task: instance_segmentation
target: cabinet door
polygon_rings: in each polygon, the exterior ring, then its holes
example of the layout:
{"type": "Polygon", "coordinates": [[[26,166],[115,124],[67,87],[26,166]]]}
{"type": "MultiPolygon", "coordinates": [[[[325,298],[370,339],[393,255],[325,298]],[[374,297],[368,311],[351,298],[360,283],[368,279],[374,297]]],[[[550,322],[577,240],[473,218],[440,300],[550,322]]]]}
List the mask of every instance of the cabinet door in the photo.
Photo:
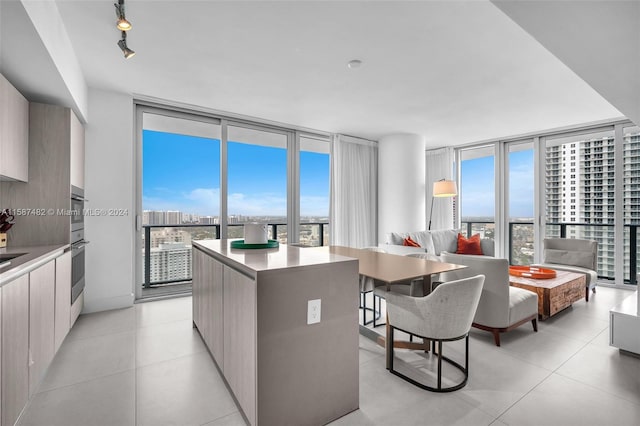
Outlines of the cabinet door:
{"type": "Polygon", "coordinates": [[[2,400],[2,425],[13,425],[17,419],[28,400],[29,379],[28,362],[29,336],[29,275],[24,275],[2,287],[2,390],[1,394],[2,400]]]}
{"type": "Polygon", "coordinates": [[[203,319],[207,325],[206,326],[207,331],[204,336],[205,342],[220,367],[224,362],[224,352],[223,347],[224,343],[223,324],[223,264],[209,256],[204,257],[205,264],[204,267],[205,273],[208,278],[205,282],[203,300],[207,307],[207,317],[203,319]]]}
{"type": "Polygon", "coordinates": [[[256,424],[256,397],[257,387],[256,366],[257,362],[256,353],[257,336],[256,331],[256,282],[252,279],[224,265],[224,364],[223,373],[248,419],[251,425],[256,424]]]}
{"type": "Polygon", "coordinates": [[[68,332],[70,327],[71,303],[71,251],[59,257],[55,261],[56,268],[55,275],[55,320],[54,351],[57,352],[68,332]]]}
{"type": "Polygon", "coordinates": [[[28,145],[29,113],[29,102],[0,74],[0,175],[21,181],[28,182],[28,145]]]}
{"type": "Polygon", "coordinates": [[[204,255],[201,251],[194,248],[192,251],[192,318],[193,322],[204,339],[204,326],[202,319],[202,306],[203,302],[202,300],[204,277],[202,266],[202,259],[204,255]]]}
{"type": "Polygon", "coordinates": [[[42,379],[54,355],[55,287],[55,259],[29,273],[29,351],[30,355],[29,370],[29,395],[33,395],[42,379]]]}
{"type": "Polygon", "coordinates": [[[73,112],[71,112],[70,115],[71,122],[70,129],[70,181],[71,185],[84,189],[85,185],[84,180],[85,148],[85,132],[82,125],[73,112]]]}

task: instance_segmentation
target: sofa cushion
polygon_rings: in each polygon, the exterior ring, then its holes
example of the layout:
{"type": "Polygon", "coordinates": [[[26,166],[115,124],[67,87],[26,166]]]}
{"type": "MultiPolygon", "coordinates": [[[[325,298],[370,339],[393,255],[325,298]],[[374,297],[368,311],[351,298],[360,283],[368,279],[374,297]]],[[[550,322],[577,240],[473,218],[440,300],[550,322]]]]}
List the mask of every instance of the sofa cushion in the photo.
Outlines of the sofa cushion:
{"type": "Polygon", "coordinates": [[[387,253],[397,255],[406,255],[412,253],[426,253],[425,249],[421,247],[414,247],[398,245],[386,244],[380,244],[379,247],[383,249],[387,253]]]}
{"type": "Polygon", "coordinates": [[[388,242],[389,244],[398,245],[402,245],[403,243],[404,238],[406,238],[407,234],[405,233],[401,233],[393,232],[389,234],[388,235],[388,242]]]}
{"type": "Polygon", "coordinates": [[[538,313],[538,297],[536,293],[525,289],[509,286],[509,322],[508,326],[512,325],[525,318],[538,313]]]}
{"type": "MultiPolygon", "coordinates": [[[[457,250],[457,236],[460,230],[439,230],[435,231],[431,231],[431,237],[433,244],[433,254],[438,255],[444,251],[451,253],[455,253],[457,250]]],[[[429,250],[426,251],[430,252],[429,250]]]]}
{"type": "Polygon", "coordinates": [[[469,238],[465,238],[460,232],[457,239],[457,247],[456,254],[479,255],[484,255],[481,247],[480,234],[476,234],[469,238]]]}
{"type": "Polygon", "coordinates": [[[410,237],[406,237],[403,241],[403,246],[417,247],[421,247],[420,244],[419,244],[410,237]]]}
{"type": "Polygon", "coordinates": [[[553,249],[546,248],[544,252],[545,263],[549,263],[575,266],[585,268],[591,268],[594,262],[594,254],[589,252],[553,249]]]}

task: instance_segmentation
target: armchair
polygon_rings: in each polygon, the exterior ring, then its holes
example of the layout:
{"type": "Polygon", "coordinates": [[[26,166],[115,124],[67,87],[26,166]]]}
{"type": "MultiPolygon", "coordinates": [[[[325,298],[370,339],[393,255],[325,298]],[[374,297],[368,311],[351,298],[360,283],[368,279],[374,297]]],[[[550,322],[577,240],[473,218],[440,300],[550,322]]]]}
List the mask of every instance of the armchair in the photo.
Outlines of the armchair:
{"type": "Polygon", "coordinates": [[[598,244],[596,241],[580,239],[548,238],[544,240],[543,263],[534,265],[535,266],[544,267],[559,270],[582,273],[586,275],[585,300],[589,302],[589,289],[596,293],[597,273],[597,250],[598,244]]]}
{"type": "Polygon", "coordinates": [[[531,321],[534,331],[537,332],[538,303],[538,297],[536,293],[523,289],[509,286],[508,260],[482,256],[474,256],[443,253],[442,258],[443,262],[464,265],[468,268],[440,274],[443,281],[450,281],[480,274],[485,275],[485,280],[481,298],[473,322],[473,327],[492,332],[496,346],[500,346],[500,333],[509,331],[521,325],[531,321]]]}

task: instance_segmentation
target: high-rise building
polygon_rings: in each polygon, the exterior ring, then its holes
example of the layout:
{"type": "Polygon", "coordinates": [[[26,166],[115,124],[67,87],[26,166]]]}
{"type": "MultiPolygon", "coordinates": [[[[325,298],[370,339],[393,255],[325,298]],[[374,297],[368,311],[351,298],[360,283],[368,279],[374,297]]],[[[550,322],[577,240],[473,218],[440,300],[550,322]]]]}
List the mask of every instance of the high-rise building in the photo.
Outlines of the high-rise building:
{"type": "Polygon", "coordinates": [[[151,248],[157,248],[164,244],[175,243],[180,243],[186,245],[191,245],[191,235],[189,232],[175,228],[168,227],[155,229],[157,228],[152,229],[150,234],[151,240],[151,248]]]}
{"type": "Polygon", "coordinates": [[[564,143],[549,143],[546,149],[546,211],[548,236],[560,237],[560,226],[552,223],[566,224],[566,237],[592,239],[598,241],[599,246],[598,267],[599,274],[608,277],[614,277],[614,232],[615,196],[614,177],[615,173],[614,156],[614,139],[613,135],[588,138],[578,141],[574,140],[564,143]]]}
{"type": "Polygon", "coordinates": [[[166,224],[166,212],[162,211],[144,210],[143,213],[143,225],[161,225],[166,224]]]}
{"type": "Polygon", "coordinates": [[[182,215],[183,215],[181,211],[167,211],[166,214],[166,224],[182,224],[182,215]]]}
{"type": "MultiPolygon", "coordinates": [[[[178,242],[173,242],[169,243],[162,243],[158,247],[150,249],[150,282],[153,283],[164,281],[183,280],[187,281],[191,279],[192,269],[192,249],[190,245],[178,242]]],[[[143,273],[144,275],[145,260],[143,255],[143,273]]]]}

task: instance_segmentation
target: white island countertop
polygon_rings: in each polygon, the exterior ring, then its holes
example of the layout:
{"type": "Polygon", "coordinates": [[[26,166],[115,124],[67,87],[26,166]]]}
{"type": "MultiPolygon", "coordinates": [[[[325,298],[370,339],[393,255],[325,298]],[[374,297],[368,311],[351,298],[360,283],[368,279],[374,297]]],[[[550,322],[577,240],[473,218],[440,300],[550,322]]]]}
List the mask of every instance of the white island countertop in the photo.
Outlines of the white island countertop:
{"type": "Polygon", "coordinates": [[[281,244],[278,248],[260,249],[236,249],[230,247],[232,239],[222,239],[220,240],[202,240],[192,241],[192,244],[214,257],[222,256],[235,264],[238,268],[247,269],[253,272],[260,272],[298,267],[350,261],[355,259],[322,251],[314,250],[306,248],[281,244]]]}

